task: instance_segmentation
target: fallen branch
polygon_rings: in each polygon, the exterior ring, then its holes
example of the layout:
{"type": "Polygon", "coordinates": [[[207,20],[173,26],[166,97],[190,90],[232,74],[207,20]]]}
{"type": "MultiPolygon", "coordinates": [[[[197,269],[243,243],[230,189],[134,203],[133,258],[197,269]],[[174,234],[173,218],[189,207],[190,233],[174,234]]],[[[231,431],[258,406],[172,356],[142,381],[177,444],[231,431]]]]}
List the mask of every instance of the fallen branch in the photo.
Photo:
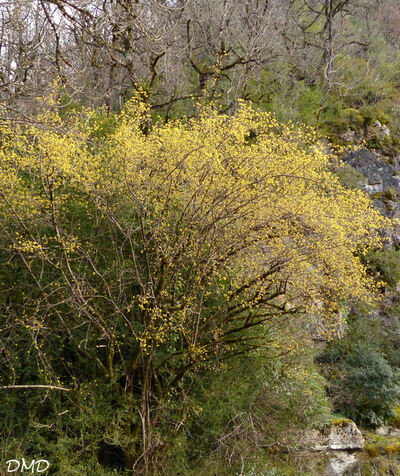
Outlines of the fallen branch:
{"type": "Polygon", "coordinates": [[[55,390],[65,391],[67,392],[72,391],[72,389],[55,386],[47,385],[10,385],[8,386],[0,386],[0,390],[13,389],[38,389],[36,388],[55,390]]]}

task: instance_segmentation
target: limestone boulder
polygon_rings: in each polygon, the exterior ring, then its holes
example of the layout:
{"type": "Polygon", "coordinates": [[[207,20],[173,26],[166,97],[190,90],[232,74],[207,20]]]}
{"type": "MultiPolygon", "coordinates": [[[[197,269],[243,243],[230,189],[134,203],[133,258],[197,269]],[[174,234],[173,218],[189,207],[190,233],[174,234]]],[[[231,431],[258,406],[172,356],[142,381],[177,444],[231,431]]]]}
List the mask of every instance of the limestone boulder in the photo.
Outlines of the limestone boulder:
{"type": "Polygon", "coordinates": [[[343,419],[338,421],[334,423],[331,429],[329,437],[328,444],[329,449],[334,450],[360,450],[364,448],[364,439],[360,431],[352,420],[343,419]]]}
{"type": "Polygon", "coordinates": [[[324,475],[325,476],[342,476],[350,471],[355,469],[358,465],[358,463],[355,455],[344,451],[337,451],[334,456],[330,459],[324,475]]]}

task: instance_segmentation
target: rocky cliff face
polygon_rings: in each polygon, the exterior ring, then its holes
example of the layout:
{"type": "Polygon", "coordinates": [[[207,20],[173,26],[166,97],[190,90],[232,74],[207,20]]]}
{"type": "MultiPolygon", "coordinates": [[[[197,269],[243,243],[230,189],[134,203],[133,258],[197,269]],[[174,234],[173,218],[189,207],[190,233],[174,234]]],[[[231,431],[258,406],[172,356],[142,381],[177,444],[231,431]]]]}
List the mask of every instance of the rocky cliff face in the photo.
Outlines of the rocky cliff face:
{"type": "MultiPolygon", "coordinates": [[[[373,201],[375,207],[384,215],[390,218],[395,218],[400,219],[400,156],[392,160],[386,159],[377,154],[365,149],[350,152],[344,159],[344,162],[349,165],[362,174],[365,178],[365,182],[360,184],[362,190],[369,194],[373,201]]],[[[396,246],[400,246],[400,224],[395,223],[393,230],[386,230],[385,233],[390,240],[389,244],[396,246]]]]}

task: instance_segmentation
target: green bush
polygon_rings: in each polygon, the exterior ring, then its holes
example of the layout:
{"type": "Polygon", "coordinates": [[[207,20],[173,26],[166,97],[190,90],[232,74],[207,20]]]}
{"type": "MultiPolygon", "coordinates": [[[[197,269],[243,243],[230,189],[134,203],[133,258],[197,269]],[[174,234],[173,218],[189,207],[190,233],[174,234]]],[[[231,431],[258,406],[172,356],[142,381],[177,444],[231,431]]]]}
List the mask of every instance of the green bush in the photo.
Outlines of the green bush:
{"type": "MultiPolygon", "coordinates": [[[[398,250],[393,247],[379,251],[373,252],[368,255],[367,260],[369,266],[380,272],[384,281],[390,286],[393,287],[400,281],[400,250],[398,250]]],[[[380,197],[380,199],[385,198],[386,197],[380,197]]]]}
{"type": "Polygon", "coordinates": [[[392,367],[376,347],[370,344],[359,342],[352,343],[348,341],[344,343],[332,344],[319,359],[321,363],[330,364],[329,374],[330,386],[329,390],[334,402],[335,410],[361,424],[373,427],[380,425],[393,415],[393,408],[400,397],[400,388],[399,384],[400,374],[398,369],[392,367]]]}
{"type": "Polygon", "coordinates": [[[374,426],[378,426],[393,415],[392,408],[400,397],[400,388],[398,384],[400,377],[400,373],[394,370],[382,356],[373,349],[366,346],[357,346],[353,353],[346,357],[343,364],[346,375],[343,385],[344,390],[350,397],[350,403],[345,400],[341,403],[341,410],[351,418],[363,424],[374,426]]]}

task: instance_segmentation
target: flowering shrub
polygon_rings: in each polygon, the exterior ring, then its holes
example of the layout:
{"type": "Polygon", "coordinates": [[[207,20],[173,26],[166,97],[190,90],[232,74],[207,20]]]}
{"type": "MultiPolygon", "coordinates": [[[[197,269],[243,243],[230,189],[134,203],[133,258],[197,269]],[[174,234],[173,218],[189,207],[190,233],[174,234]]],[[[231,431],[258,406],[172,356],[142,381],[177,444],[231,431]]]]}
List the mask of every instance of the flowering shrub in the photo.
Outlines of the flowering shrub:
{"type": "Polygon", "coordinates": [[[329,158],[316,141],[314,131],[277,123],[273,117],[242,105],[232,118],[211,107],[200,109],[199,117],[146,127],[150,117],[146,105],[133,97],[108,132],[94,111],[79,111],[62,120],[52,107],[31,125],[2,125],[0,156],[0,243],[2,312],[1,347],[3,384],[42,384],[80,391],[82,382],[96,378],[109,381],[113,392],[127,399],[132,425],[126,424],[123,447],[126,465],[147,464],[157,447],[152,438],[152,429],[160,417],[160,409],[185,382],[186,375],[201,365],[208,365],[215,359],[255,350],[266,345],[279,347],[286,337],[272,338],[268,330],[316,307],[329,319],[336,320],[338,299],[367,299],[375,285],[358,258],[380,244],[378,230],[388,224],[372,207],[368,198],[360,191],[344,189],[330,169],[329,158]]]}

